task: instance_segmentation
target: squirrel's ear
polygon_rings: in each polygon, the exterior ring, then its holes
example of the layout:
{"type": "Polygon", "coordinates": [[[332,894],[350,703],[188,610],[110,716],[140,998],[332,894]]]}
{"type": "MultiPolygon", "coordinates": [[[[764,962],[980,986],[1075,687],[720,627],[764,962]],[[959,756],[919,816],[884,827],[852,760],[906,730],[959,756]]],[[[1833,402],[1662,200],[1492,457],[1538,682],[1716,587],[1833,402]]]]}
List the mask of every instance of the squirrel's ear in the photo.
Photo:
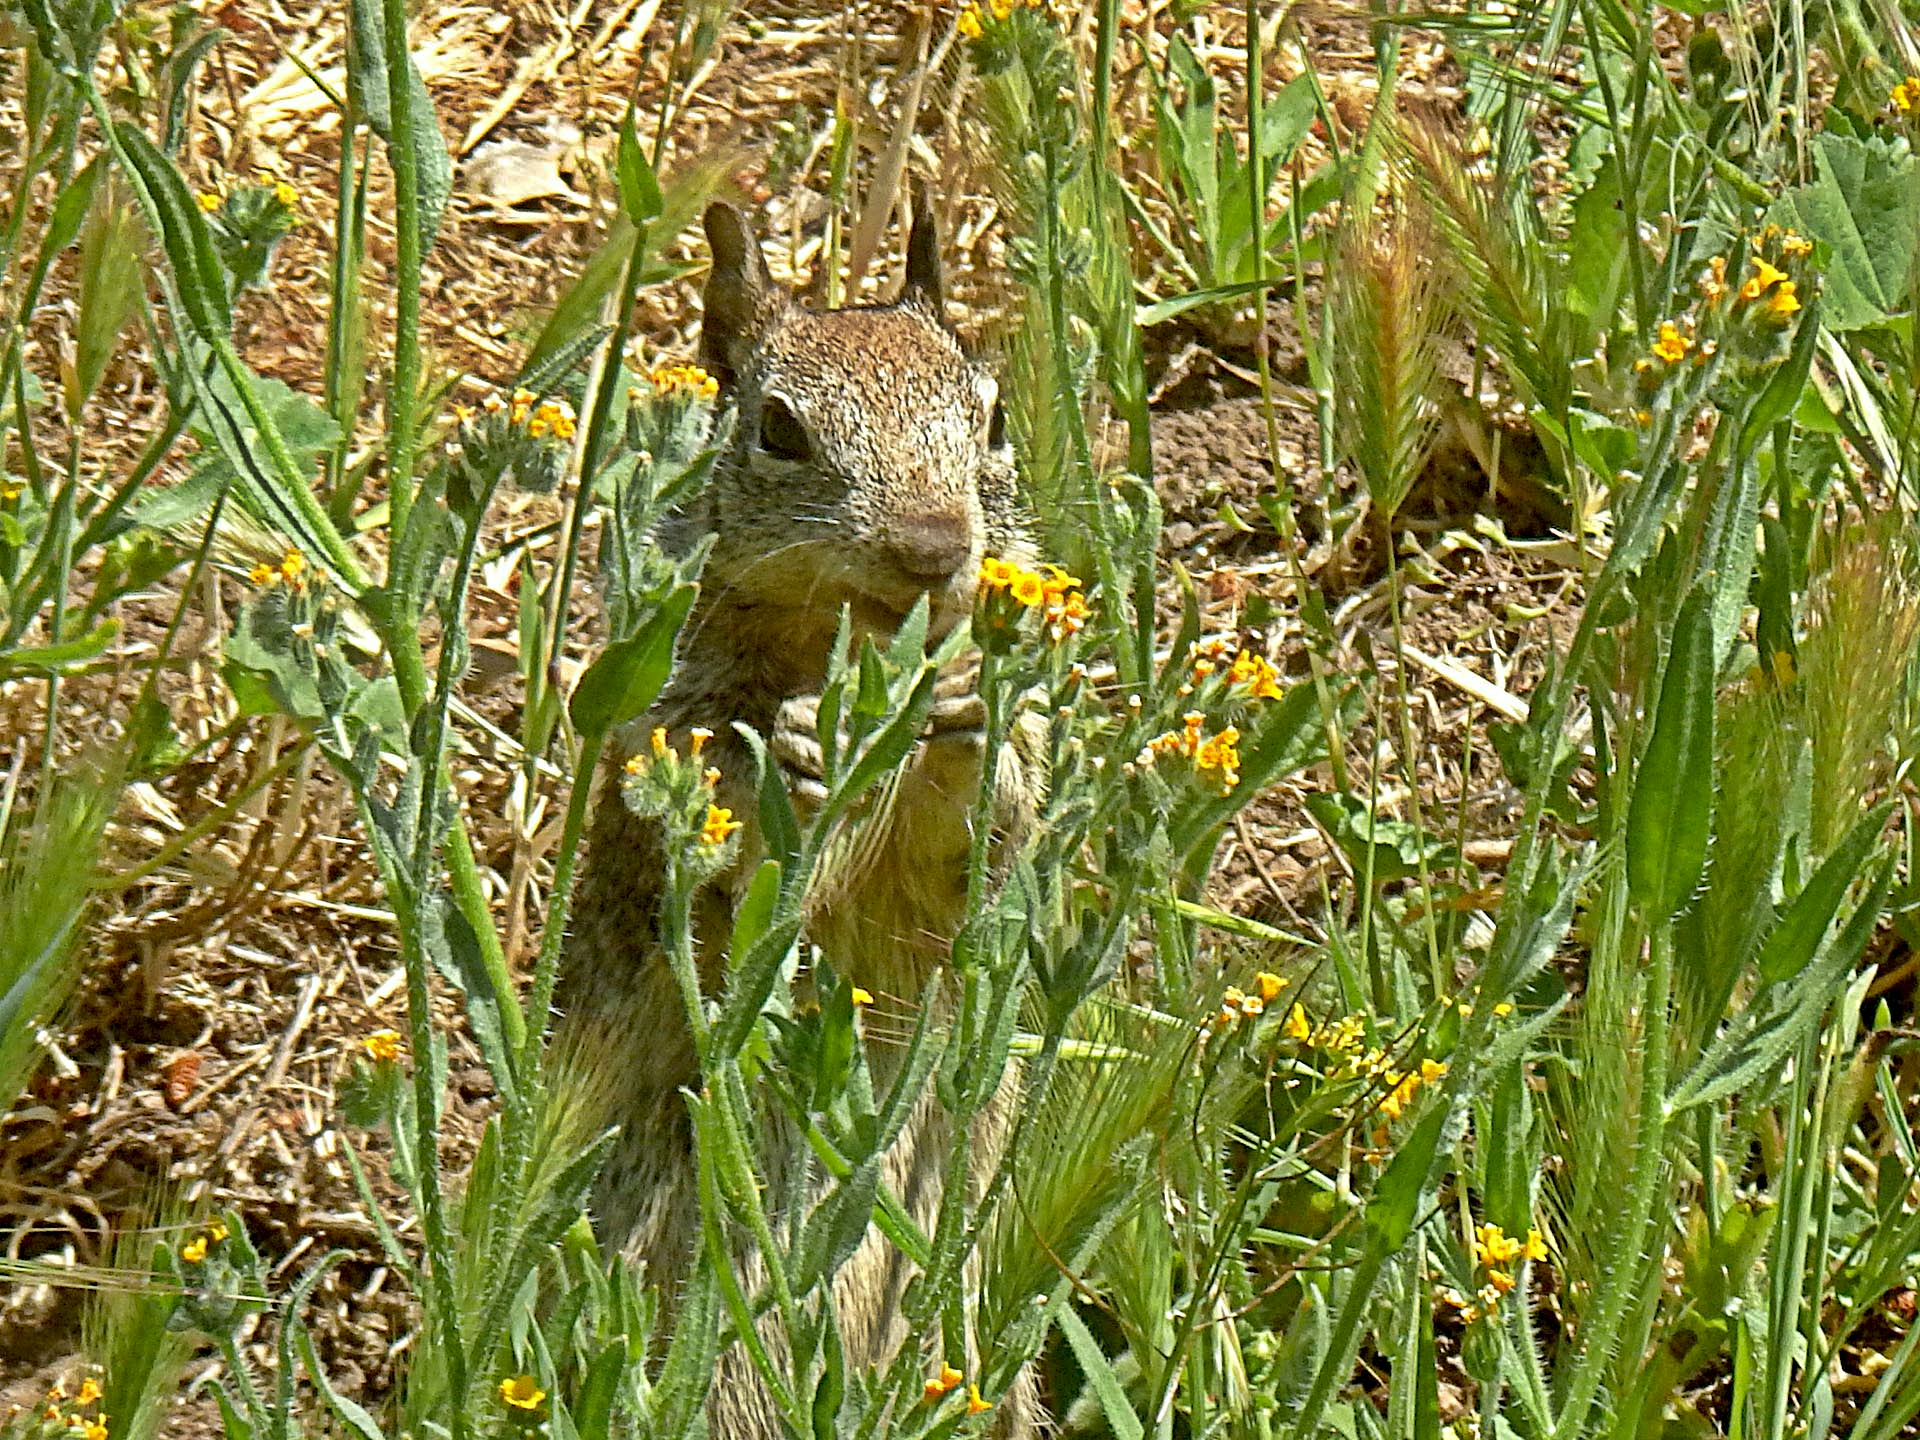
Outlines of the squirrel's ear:
{"type": "Polygon", "coordinates": [[[925,187],[917,183],[913,187],[912,224],[907,243],[906,274],[900,300],[902,304],[915,303],[938,322],[944,322],[944,298],[939,231],[925,187]]]}
{"type": "Polygon", "coordinates": [[[711,270],[703,292],[703,319],[700,344],[701,364],[719,381],[723,389],[731,389],[739,358],[752,343],[777,299],[759,243],[742,212],[729,202],[715,201],[705,211],[704,226],[712,254],[711,270]]]}

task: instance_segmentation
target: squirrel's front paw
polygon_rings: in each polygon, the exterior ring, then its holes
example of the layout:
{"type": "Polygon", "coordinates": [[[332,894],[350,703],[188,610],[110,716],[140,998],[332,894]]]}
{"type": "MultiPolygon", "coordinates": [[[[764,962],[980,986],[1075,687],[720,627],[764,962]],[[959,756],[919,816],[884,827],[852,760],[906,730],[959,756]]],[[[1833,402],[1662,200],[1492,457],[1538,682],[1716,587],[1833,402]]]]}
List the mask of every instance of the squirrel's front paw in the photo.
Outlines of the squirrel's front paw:
{"type": "Polygon", "coordinates": [[[773,757],[787,777],[790,792],[797,806],[810,810],[822,803],[827,795],[824,757],[818,737],[819,696],[804,695],[790,698],[783,702],[776,715],[770,746],[773,757]]]}
{"type": "Polygon", "coordinates": [[[941,675],[937,684],[935,701],[929,716],[920,763],[921,773],[942,793],[963,803],[970,802],[986,747],[986,708],[984,700],[973,690],[976,674],[970,670],[941,675]]]}

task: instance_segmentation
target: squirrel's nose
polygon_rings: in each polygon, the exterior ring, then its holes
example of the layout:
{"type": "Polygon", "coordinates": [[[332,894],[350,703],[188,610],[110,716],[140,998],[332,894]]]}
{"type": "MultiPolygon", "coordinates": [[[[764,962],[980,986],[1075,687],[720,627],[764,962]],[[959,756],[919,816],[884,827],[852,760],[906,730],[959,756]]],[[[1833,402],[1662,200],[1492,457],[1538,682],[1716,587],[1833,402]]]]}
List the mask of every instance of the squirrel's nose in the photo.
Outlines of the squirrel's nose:
{"type": "Polygon", "coordinates": [[[896,519],[886,528],[886,552],[905,574],[931,588],[945,582],[970,561],[973,548],[973,528],[966,510],[957,508],[925,512],[896,519]]]}

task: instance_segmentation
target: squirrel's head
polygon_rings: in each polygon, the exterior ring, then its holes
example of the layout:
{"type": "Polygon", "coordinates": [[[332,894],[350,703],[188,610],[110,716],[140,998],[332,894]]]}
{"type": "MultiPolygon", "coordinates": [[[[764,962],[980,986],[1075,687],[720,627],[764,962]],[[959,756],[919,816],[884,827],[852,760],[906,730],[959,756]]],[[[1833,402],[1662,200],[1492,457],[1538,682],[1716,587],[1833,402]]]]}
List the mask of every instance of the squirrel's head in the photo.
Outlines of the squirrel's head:
{"type": "Polygon", "coordinates": [[[805,309],[771,279],[758,241],[738,208],[720,201],[707,210],[704,223],[714,259],[705,294],[700,358],[738,408],[733,444],[708,494],[706,521],[717,538],[707,578],[743,602],[790,617],[805,613],[832,629],[845,603],[862,629],[888,633],[923,594],[929,596],[936,632],[951,628],[971,607],[981,559],[1026,549],[1011,455],[994,377],[969,357],[944,322],[938,233],[924,194],[916,194],[904,289],[895,303],[820,313],[805,309]]]}

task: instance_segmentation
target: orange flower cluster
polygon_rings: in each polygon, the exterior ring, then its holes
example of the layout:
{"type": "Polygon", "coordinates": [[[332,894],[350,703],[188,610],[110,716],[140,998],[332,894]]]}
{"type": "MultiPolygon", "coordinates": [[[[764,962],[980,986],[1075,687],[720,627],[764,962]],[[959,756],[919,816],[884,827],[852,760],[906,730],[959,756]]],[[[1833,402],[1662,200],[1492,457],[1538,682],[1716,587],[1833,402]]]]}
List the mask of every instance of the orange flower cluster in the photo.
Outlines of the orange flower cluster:
{"type": "MultiPolygon", "coordinates": [[[[964,1373],[943,1362],[939,1375],[924,1386],[924,1398],[929,1403],[937,1403],[947,1395],[961,1386],[964,1381],[964,1373]]],[[[966,1385],[966,1412],[969,1416],[985,1412],[991,1408],[991,1403],[982,1398],[977,1383],[966,1385]]]]}
{"type": "Polygon", "coordinates": [[[1278,672],[1265,657],[1243,647],[1230,636],[1214,636],[1194,643],[1190,657],[1195,684],[1224,669],[1229,686],[1243,691],[1248,699],[1278,699],[1282,697],[1278,672]]]}
{"type": "Polygon", "coordinates": [[[231,1233],[223,1221],[215,1220],[206,1230],[183,1245],[180,1251],[181,1258],[191,1264],[199,1265],[205,1261],[210,1245],[217,1245],[228,1239],[231,1233]]]}
{"type": "Polygon", "coordinates": [[[648,374],[648,380],[655,394],[663,398],[686,395],[705,400],[713,400],[718,394],[718,380],[698,365],[688,363],[670,363],[654,367],[648,374]]]}
{"type": "Polygon", "coordinates": [[[378,1063],[393,1063],[399,1059],[402,1049],[402,1040],[397,1031],[390,1029],[379,1029],[363,1037],[361,1043],[369,1057],[378,1063]]]}
{"type": "Polygon", "coordinates": [[[16,1405],[4,1425],[0,1426],[7,1435],[61,1436],[63,1440],[109,1440],[108,1417],[104,1414],[86,1415],[86,1408],[97,1405],[104,1393],[101,1383],[91,1374],[82,1379],[68,1409],[61,1408],[70,1403],[65,1384],[57,1379],[47,1390],[40,1414],[41,1426],[17,1432],[14,1425],[23,1408],[16,1405]]]}
{"type": "Polygon", "coordinates": [[[1159,756],[1179,755],[1190,761],[1197,776],[1214,784],[1224,793],[1232,791],[1239,782],[1239,729],[1228,725],[1212,736],[1205,735],[1206,716],[1196,710],[1185,715],[1181,730],[1167,732],[1150,740],[1133,764],[1142,769],[1151,768],[1159,756]]]}
{"type": "Polygon", "coordinates": [[[282,584],[293,590],[304,589],[306,564],[304,556],[297,549],[288,549],[277,566],[265,561],[257,563],[249,573],[249,581],[257,587],[268,588],[282,584]]]}
{"type": "MultiPolygon", "coordinates": [[[[571,406],[563,399],[551,397],[536,402],[536,397],[524,388],[514,393],[511,403],[504,400],[497,393],[488,395],[482,406],[490,415],[506,412],[510,425],[524,427],[529,435],[537,439],[549,436],[559,441],[569,441],[576,431],[577,418],[571,406]]],[[[476,414],[471,406],[455,406],[454,415],[462,424],[470,422],[476,414]]]]}
{"type": "Polygon", "coordinates": [[[1383,1077],[1389,1089],[1379,1102],[1378,1109],[1389,1120],[1398,1120],[1424,1086],[1434,1083],[1446,1075],[1448,1068],[1445,1063],[1425,1058],[1417,1069],[1403,1073],[1391,1070],[1383,1071],[1383,1077]]]}
{"type": "Polygon", "coordinates": [[[1460,1311],[1464,1321],[1469,1324],[1495,1313],[1501,1300],[1517,1286],[1513,1265],[1514,1260],[1535,1261],[1546,1259],[1548,1254],[1544,1239],[1538,1230],[1530,1228],[1524,1240],[1507,1236],[1498,1225],[1483,1223],[1475,1227],[1471,1245],[1475,1266],[1482,1272],[1483,1282],[1473,1301],[1451,1289],[1442,1297],[1460,1311]]]}
{"type": "Polygon", "coordinates": [[[1046,565],[1044,574],[1005,560],[989,557],[980,563],[979,582],[982,596],[988,598],[1004,594],[1024,608],[1042,610],[1047,630],[1056,644],[1081,631],[1091,613],[1080,587],[1083,582],[1056,565],[1046,565]]]}

